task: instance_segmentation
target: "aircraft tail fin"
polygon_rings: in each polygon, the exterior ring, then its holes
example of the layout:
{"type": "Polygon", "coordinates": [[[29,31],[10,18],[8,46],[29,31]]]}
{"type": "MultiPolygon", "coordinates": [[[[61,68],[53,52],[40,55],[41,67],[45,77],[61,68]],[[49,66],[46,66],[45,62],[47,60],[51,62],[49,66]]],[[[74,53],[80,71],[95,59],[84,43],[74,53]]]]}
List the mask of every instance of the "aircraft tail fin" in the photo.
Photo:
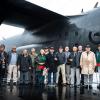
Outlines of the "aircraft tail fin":
{"type": "Polygon", "coordinates": [[[98,6],[98,2],[97,1],[94,7],[95,8],[99,7],[98,6]]]}

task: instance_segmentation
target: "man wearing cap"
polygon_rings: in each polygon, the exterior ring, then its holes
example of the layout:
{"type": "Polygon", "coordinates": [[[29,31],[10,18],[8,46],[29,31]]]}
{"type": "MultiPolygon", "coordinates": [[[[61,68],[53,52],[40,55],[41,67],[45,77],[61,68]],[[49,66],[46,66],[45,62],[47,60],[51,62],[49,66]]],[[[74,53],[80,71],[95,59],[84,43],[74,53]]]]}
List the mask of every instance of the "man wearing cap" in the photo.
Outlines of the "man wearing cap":
{"type": "MultiPolygon", "coordinates": [[[[83,51],[83,49],[82,45],[79,45],[78,48],[79,58],[79,62],[80,62],[80,58],[83,51]]],[[[81,74],[81,78],[80,82],[81,80],[81,85],[84,85],[84,76],[85,75],[81,74]]],[[[80,74],[81,72],[81,66],[80,68],[80,74]]],[[[79,64],[80,67],[80,63],[79,64]]]]}
{"type": "Polygon", "coordinates": [[[61,46],[60,45],[59,50],[56,57],[57,57],[58,64],[57,71],[57,75],[56,82],[58,85],[59,75],[60,69],[61,71],[63,83],[63,87],[64,86],[66,85],[66,81],[65,68],[65,63],[66,59],[65,54],[63,51],[63,47],[61,46]]]}
{"type": "Polygon", "coordinates": [[[48,55],[46,57],[46,65],[48,68],[48,86],[53,85],[57,84],[56,83],[56,78],[57,66],[56,53],[55,54],[54,50],[55,52],[54,47],[50,47],[49,51],[50,51],[48,55]],[[53,73],[53,83],[51,80],[51,76],[53,73]]]}
{"type": "Polygon", "coordinates": [[[73,46],[73,53],[72,51],[69,58],[71,62],[71,85],[72,87],[75,86],[79,87],[80,85],[80,62],[79,57],[80,59],[80,53],[78,52],[78,48],[75,46],[73,46]],[[75,79],[76,77],[76,81],[75,79]],[[76,84],[75,85],[75,83],[76,83],[76,84]]]}
{"type": "MultiPolygon", "coordinates": [[[[46,57],[49,53],[49,48],[47,47],[44,48],[45,56],[46,57]]],[[[47,74],[44,75],[44,83],[47,84],[48,75],[48,71],[47,74]]]]}
{"type": "Polygon", "coordinates": [[[50,54],[49,53],[49,51],[48,47],[46,47],[44,48],[45,54],[46,55],[50,54]]]}
{"type": "Polygon", "coordinates": [[[16,85],[17,83],[17,60],[18,56],[16,52],[16,47],[15,46],[13,47],[12,48],[11,52],[9,52],[8,57],[8,71],[7,80],[7,84],[10,85],[10,80],[13,79],[13,80],[13,84],[16,85]],[[13,74],[13,78],[12,77],[12,72],[13,74]]]}
{"type": "Polygon", "coordinates": [[[88,88],[88,84],[90,89],[92,88],[93,78],[93,74],[95,69],[96,63],[96,59],[95,55],[91,50],[91,49],[90,45],[86,45],[85,51],[82,53],[80,61],[80,65],[82,69],[81,73],[84,74],[84,84],[86,88],[88,88]],[[89,79],[89,83],[88,82],[89,79]]]}
{"type": "Polygon", "coordinates": [[[0,46],[0,84],[4,83],[3,84],[7,81],[5,80],[6,78],[7,66],[8,60],[8,56],[6,52],[5,51],[5,46],[6,45],[2,44],[0,46]]]}
{"type": "Polygon", "coordinates": [[[96,69],[98,70],[99,76],[99,83],[97,87],[98,88],[100,89],[100,43],[98,46],[98,50],[96,52],[96,63],[97,61],[96,69]]]}
{"type": "Polygon", "coordinates": [[[65,64],[66,76],[68,86],[70,83],[70,72],[71,74],[70,64],[71,64],[69,60],[69,57],[71,53],[70,54],[69,47],[67,45],[65,48],[65,55],[66,59],[65,64]]]}

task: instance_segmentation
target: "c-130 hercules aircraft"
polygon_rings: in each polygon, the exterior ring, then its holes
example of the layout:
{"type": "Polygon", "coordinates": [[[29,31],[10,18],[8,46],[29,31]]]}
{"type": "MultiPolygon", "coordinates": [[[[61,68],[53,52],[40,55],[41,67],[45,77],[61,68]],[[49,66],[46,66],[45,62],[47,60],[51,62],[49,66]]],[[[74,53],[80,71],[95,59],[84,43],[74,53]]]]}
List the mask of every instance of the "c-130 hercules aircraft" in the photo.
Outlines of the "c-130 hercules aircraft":
{"type": "Polygon", "coordinates": [[[24,0],[4,0],[0,1],[0,24],[2,24],[2,23],[16,26],[21,27],[25,29],[24,33],[21,35],[2,40],[1,43],[4,43],[6,46],[8,50],[10,46],[16,45],[18,50],[26,48],[30,48],[34,47],[39,48],[48,46],[53,46],[56,48],[61,45],[64,46],[68,46],[66,45],[72,46],[76,44],[78,45],[79,44],[83,45],[90,44],[93,49],[95,49],[96,45],[100,43],[100,7],[97,7],[97,3],[92,11],[85,13],[83,13],[83,9],[82,8],[82,12],[80,15],[72,16],[63,16],[61,15],[46,9],[36,5],[28,2],[24,0]]]}

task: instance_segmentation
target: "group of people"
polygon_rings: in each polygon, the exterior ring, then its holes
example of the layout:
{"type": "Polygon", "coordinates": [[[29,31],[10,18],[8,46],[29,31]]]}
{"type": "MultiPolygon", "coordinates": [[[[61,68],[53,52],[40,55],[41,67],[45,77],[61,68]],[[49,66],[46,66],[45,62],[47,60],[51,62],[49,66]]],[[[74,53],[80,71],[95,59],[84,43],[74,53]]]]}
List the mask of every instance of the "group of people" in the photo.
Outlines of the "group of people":
{"type": "MultiPolygon", "coordinates": [[[[54,47],[52,47],[41,49],[39,53],[36,52],[35,48],[32,48],[30,53],[27,49],[22,50],[22,51],[19,55],[16,51],[16,47],[12,47],[12,48],[11,52],[5,52],[5,46],[6,45],[2,44],[0,46],[0,84],[1,84],[6,81],[9,86],[11,82],[12,81],[14,85],[19,84],[29,84],[31,83],[35,85],[42,85],[46,84],[49,86],[53,85],[58,87],[59,81],[61,82],[63,86],[69,85],[72,87],[77,86],[75,87],[79,87],[82,85],[87,88],[89,85],[89,88],[92,88],[93,79],[93,75],[96,69],[98,71],[99,75],[99,81],[100,81],[100,44],[99,44],[96,52],[95,53],[91,51],[91,49],[90,45],[86,45],[85,48],[85,50],[83,50],[83,48],[81,45],[77,46],[73,46],[73,47],[70,53],[70,50],[68,46],[67,45],[64,49],[61,45],[58,50],[57,52],[54,47]],[[61,74],[62,78],[58,78],[61,74]]],[[[100,87],[100,82],[99,82],[98,87],[99,89],[100,87]]]]}

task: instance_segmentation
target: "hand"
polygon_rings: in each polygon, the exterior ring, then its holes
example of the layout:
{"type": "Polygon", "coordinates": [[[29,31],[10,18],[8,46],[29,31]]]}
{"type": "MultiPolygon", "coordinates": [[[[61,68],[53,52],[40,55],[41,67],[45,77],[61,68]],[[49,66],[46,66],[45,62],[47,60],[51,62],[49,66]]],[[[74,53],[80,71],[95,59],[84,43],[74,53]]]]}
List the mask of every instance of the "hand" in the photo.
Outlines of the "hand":
{"type": "Polygon", "coordinates": [[[70,59],[68,60],[72,62],[73,60],[74,59],[70,59]]]}
{"type": "Polygon", "coordinates": [[[95,70],[95,67],[93,67],[93,70],[95,70]]]}
{"type": "Polygon", "coordinates": [[[46,69],[49,70],[49,68],[46,69]]]}
{"type": "Polygon", "coordinates": [[[44,65],[46,63],[39,63],[39,65],[44,65]]]}
{"type": "Polygon", "coordinates": [[[82,64],[81,66],[80,64],[81,70],[83,68],[82,64]]]}
{"type": "Polygon", "coordinates": [[[31,67],[28,68],[31,70],[31,67]]]}
{"type": "Polygon", "coordinates": [[[55,58],[53,59],[57,61],[57,58],[55,58]]]}
{"type": "Polygon", "coordinates": [[[20,67],[18,64],[18,69],[19,71],[20,67]]]}
{"type": "Polygon", "coordinates": [[[2,59],[2,63],[5,64],[5,59],[2,59]]]}

